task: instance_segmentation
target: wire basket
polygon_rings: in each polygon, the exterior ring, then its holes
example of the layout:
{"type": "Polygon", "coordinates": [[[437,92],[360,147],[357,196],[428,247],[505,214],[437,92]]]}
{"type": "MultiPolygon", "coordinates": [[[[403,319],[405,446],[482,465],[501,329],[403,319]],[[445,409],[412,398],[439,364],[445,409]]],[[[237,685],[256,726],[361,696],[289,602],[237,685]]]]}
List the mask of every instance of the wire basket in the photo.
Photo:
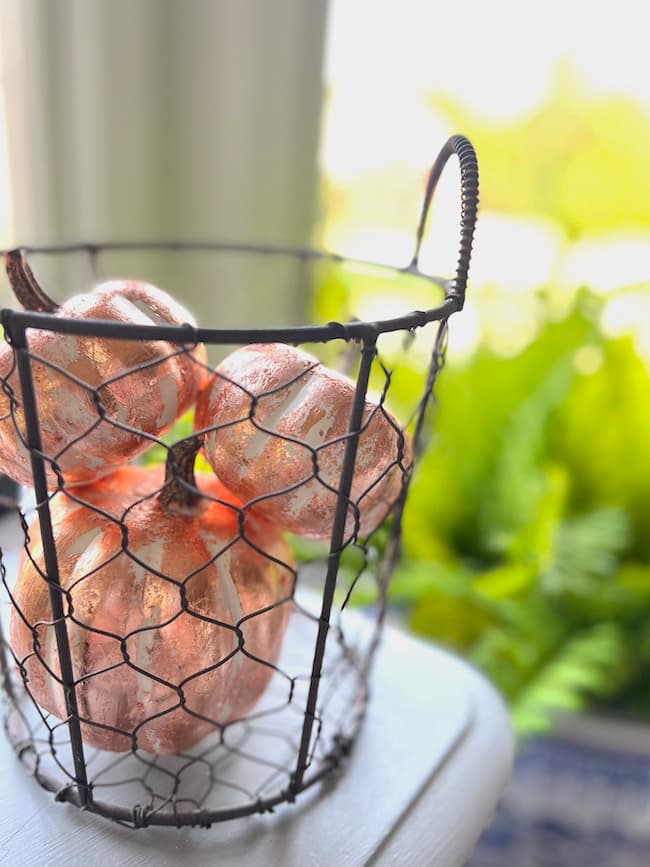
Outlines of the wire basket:
{"type": "Polygon", "coordinates": [[[338,769],[354,744],[367,704],[369,673],[384,619],[389,578],[399,558],[402,516],[414,465],[423,450],[434,386],[444,360],[448,317],[463,307],[478,200],[478,167],[473,147],[463,136],[448,140],[429,173],[412,262],[402,269],[362,263],[315,251],[213,243],[83,244],[9,252],[9,276],[41,299],[30,310],[1,312],[12,365],[3,372],[3,425],[14,436],[29,473],[26,496],[5,533],[17,535],[3,550],[0,652],[6,730],[14,751],[39,784],[61,800],[129,826],[209,824],[275,809],[338,769]],[[262,272],[280,261],[295,266],[306,289],[345,270],[368,283],[391,281],[428,297],[439,292],[440,305],[383,320],[258,329],[213,329],[184,324],[146,324],[54,315],[27,262],[42,274],[48,262],[81,261],[96,281],[123,268],[125,258],[137,251],[153,251],[162,262],[206,255],[217,269],[233,255],[258,263],[262,272]],[[131,388],[139,411],[151,406],[171,363],[179,390],[197,372],[245,407],[228,416],[216,412],[191,429],[176,426],[165,436],[115,409],[111,402],[116,387],[131,388]],[[418,261],[432,198],[442,172],[453,154],[460,162],[461,210],[460,252],[455,277],[449,281],[422,274],[418,261]],[[137,438],[167,466],[135,467],[130,483],[117,482],[122,467],[93,485],[79,483],[69,469],[90,456],[103,462],[104,437],[137,438]],[[316,392],[310,429],[281,425],[304,399],[307,378],[322,384],[324,366],[293,348],[303,344],[349,378],[331,376],[328,387],[343,388],[338,425],[319,441],[310,432],[329,410],[327,392],[316,392]],[[95,416],[85,430],[52,447],[47,387],[57,376],[95,416]],[[241,441],[224,468],[245,480],[233,494],[194,469],[197,447],[230,445],[242,433],[241,441]],[[92,352],[124,360],[118,372],[92,383],[66,362],[66,346],[94,340],[92,352]],[[302,367],[273,381],[248,376],[251,355],[268,351],[301,358],[302,367]],[[244,347],[240,370],[206,362],[201,344],[221,358],[231,347],[244,347]],[[37,334],[57,343],[55,357],[34,349],[37,334]],[[384,431],[380,451],[367,448],[373,426],[384,431]],[[135,350],[164,347],[144,362],[135,350]],[[396,415],[387,408],[398,391],[396,415]],[[274,517],[293,513],[294,523],[274,517]]]}

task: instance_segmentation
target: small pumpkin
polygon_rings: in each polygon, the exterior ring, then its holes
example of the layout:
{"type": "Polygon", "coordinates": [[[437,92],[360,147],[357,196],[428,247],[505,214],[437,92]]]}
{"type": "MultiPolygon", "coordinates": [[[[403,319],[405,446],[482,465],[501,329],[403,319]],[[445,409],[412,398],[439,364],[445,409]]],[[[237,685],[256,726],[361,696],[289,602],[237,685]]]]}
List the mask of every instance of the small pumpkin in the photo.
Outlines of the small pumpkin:
{"type": "MultiPolygon", "coordinates": [[[[326,367],[305,351],[282,344],[255,344],[230,353],[201,388],[195,411],[195,430],[204,433],[204,449],[207,460],[221,480],[244,501],[256,500],[254,508],[281,527],[309,538],[328,538],[331,533],[355,388],[352,380],[326,367]]],[[[410,467],[411,453],[408,438],[382,404],[366,399],[348,510],[346,534],[354,532],[358,510],[360,535],[367,535],[383,521],[402,490],[403,480],[410,467]]]]}
{"type": "MultiPolygon", "coordinates": [[[[160,469],[126,468],[55,502],[62,492],[55,493],[52,511],[63,599],[83,739],[87,745],[120,753],[136,746],[146,752],[168,754],[185,750],[222,725],[244,716],[260,697],[272,675],[289,618],[294,574],[290,552],[277,529],[245,510],[211,473],[192,475],[191,466],[197,446],[178,445],[164,480],[160,469]],[[119,518],[126,529],[128,542],[125,548],[119,518]]],[[[39,706],[61,720],[67,718],[63,690],[56,678],[60,672],[47,583],[33,564],[41,566],[43,549],[36,523],[29,529],[31,557],[23,557],[16,585],[10,627],[10,645],[26,673],[31,694],[39,706]]]]}
{"type": "MultiPolygon", "coordinates": [[[[135,457],[151,445],[151,437],[161,436],[195,402],[207,357],[203,344],[178,354],[178,347],[160,340],[132,341],[70,335],[35,329],[29,332],[29,345],[44,455],[56,463],[67,485],[93,481],[135,457]],[[100,399],[103,410],[98,409],[96,396],[100,399]]],[[[144,281],[118,280],[100,284],[94,291],[73,297],[60,306],[47,297],[19,252],[13,251],[7,256],[7,271],[15,293],[25,308],[66,318],[105,319],[143,325],[178,325],[193,322],[191,314],[164,292],[144,281]]],[[[22,484],[32,485],[30,453],[25,444],[26,432],[20,385],[11,347],[5,344],[0,347],[0,377],[4,382],[0,394],[0,471],[22,484]]],[[[46,464],[48,484],[57,485],[57,476],[48,460],[46,464]]]]}

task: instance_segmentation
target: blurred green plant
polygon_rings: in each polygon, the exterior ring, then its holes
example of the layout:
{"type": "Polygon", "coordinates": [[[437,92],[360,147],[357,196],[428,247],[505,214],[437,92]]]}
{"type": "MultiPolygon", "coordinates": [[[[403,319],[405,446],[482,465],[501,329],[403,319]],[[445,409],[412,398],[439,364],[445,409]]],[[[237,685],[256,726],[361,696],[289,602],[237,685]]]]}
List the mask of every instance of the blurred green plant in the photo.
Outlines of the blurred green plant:
{"type": "Polygon", "coordinates": [[[516,358],[503,358],[481,347],[469,362],[448,368],[440,381],[435,440],[414,477],[404,524],[404,557],[391,586],[390,597],[414,631],[451,646],[485,671],[510,702],[516,727],[523,734],[548,727],[557,711],[574,710],[596,701],[621,702],[624,693],[640,706],[650,694],[650,459],[650,379],[629,338],[608,339],[599,327],[601,301],[585,290],[563,320],[547,319],[533,342],[516,358]]]}
{"type": "MultiPolygon", "coordinates": [[[[170,447],[180,440],[188,438],[193,435],[194,428],[193,424],[194,410],[192,409],[179,418],[174,424],[160,439],[160,443],[156,444],[143,454],[139,462],[146,466],[152,466],[166,463],[170,447]]],[[[203,455],[200,451],[196,457],[194,466],[197,472],[206,472],[210,475],[213,471],[203,455]]]]}
{"type": "Polygon", "coordinates": [[[433,95],[430,99],[433,108],[447,118],[455,129],[462,130],[471,138],[481,158],[481,201],[484,208],[496,211],[551,218],[563,227],[569,240],[590,232],[601,232],[632,227],[650,228],[650,161],[646,158],[650,148],[650,116],[637,102],[617,96],[596,98],[587,94],[572,65],[566,63],[557,68],[553,87],[546,100],[526,118],[509,123],[486,121],[443,95],[433,95]]]}
{"type": "MultiPolygon", "coordinates": [[[[434,437],[414,476],[403,525],[403,558],[390,584],[389,601],[413,631],[456,650],[483,670],[509,700],[516,730],[524,735],[549,728],[556,714],[596,705],[650,714],[650,449],[650,376],[630,337],[609,338],[600,326],[606,299],[582,289],[562,316],[544,293],[538,293],[540,321],[536,336],[516,358],[482,344],[467,361],[448,365],[437,386],[438,409],[433,426],[434,437]]],[[[423,383],[415,369],[394,379],[389,398],[399,408],[414,404],[423,383]]],[[[357,605],[375,601],[373,582],[364,582],[354,595],[357,605]]],[[[331,296],[329,280],[318,303],[326,306],[331,296]]],[[[348,284],[348,296],[355,296],[354,285],[348,284]]]]}
{"type": "MultiPolygon", "coordinates": [[[[525,300],[486,286],[476,307],[481,313],[482,342],[468,361],[449,363],[438,383],[434,438],[414,477],[404,521],[403,559],[390,585],[390,601],[413,631],[449,646],[483,669],[509,701],[517,730],[523,735],[548,728],[557,713],[595,706],[650,717],[650,376],[630,337],[609,338],[601,327],[604,299],[587,290],[559,298],[556,286],[535,295],[537,326],[524,349],[516,354],[484,336],[504,308],[525,300]]],[[[552,220],[570,243],[584,237],[650,229],[650,115],[642,106],[624,98],[589,95],[569,63],[559,67],[548,97],[527,116],[514,121],[490,120],[439,94],[431,96],[431,108],[472,140],[481,161],[481,210],[527,218],[533,216],[552,220]]],[[[315,296],[316,317],[336,318],[333,307],[351,306],[370,291],[334,274],[315,296]]],[[[389,395],[397,413],[415,399],[421,383],[413,369],[396,379],[389,395]]],[[[356,597],[369,602],[371,592],[356,597]]]]}

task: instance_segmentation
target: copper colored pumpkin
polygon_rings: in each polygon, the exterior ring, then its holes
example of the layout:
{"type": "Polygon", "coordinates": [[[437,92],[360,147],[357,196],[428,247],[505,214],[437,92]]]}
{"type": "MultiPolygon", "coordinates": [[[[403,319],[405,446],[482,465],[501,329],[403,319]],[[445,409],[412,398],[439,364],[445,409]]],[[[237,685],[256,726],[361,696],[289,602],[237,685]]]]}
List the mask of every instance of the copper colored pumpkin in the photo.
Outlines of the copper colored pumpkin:
{"type": "MultiPolygon", "coordinates": [[[[67,627],[84,743],[104,750],[125,751],[134,746],[147,752],[167,754],[185,750],[219,727],[246,714],[258,700],[273,674],[291,609],[293,571],[290,554],[278,531],[264,521],[244,512],[244,536],[239,535],[237,500],[209,473],[197,478],[202,497],[170,496],[168,484],[159,495],[149,496],[164,484],[161,471],[126,468],[109,478],[113,490],[105,491],[106,479],[80,490],[85,501],[124,521],[129,546],[123,551],[121,525],[84,506],[61,500],[52,510],[67,627]],[[129,508],[129,504],[143,496],[147,498],[129,508]]],[[[22,562],[15,590],[10,631],[11,648],[27,672],[29,689],[36,702],[59,719],[67,718],[62,687],[48,671],[60,673],[47,584],[26,556],[22,562]]],[[[42,546],[36,525],[31,525],[31,556],[42,569],[42,546]]]]}
{"type": "MultiPolygon", "coordinates": [[[[301,350],[282,344],[260,344],[244,347],[228,356],[201,389],[195,412],[195,430],[205,431],[204,448],[208,462],[227,487],[246,502],[264,496],[254,507],[280,526],[295,533],[312,538],[328,538],[331,533],[354,394],[354,382],[320,364],[316,358],[301,350]]],[[[346,534],[353,533],[358,509],[360,535],[366,535],[381,523],[398,497],[411,459],[408,440],[393,417],[379,404],[366,399],[346,522],[346,534]]]]}
{"type": "MultiPolygon", "coordinates": [[[[28,337],[43,449],[47,457],[55,461],[68,485],[96,480],[150,447],[150,436],[158,437],[170,428],[176,419],[193,405],[201,382],[206,354],[202,344],[178,355],[176,346],[160,340],[137,341],[68,335],[42,330],[31,330],[28,337]]],[[[178,325],[193,321],[190,314],[159,288],[139,281],[121,280],[102,284],[92,292],[72,298],[59,307],[43,294],[28,268],[14,257],[7,266],[16,293],[27,308],[50,312],[62,318],[96,319],[143,325],[178,325]]],[[[0,393],[0,470],[21,484],[32,485],[30,456],[24,442],[27,436],[19,380],[11,348],[6,343],[0,347],[0,377],[4,383],[0,393]],[[5,389],[12,391],[16,404],[13,408],[5,389]]],[[[58,477],[46,461],[48,484],[55,485],[58,477]]]]}

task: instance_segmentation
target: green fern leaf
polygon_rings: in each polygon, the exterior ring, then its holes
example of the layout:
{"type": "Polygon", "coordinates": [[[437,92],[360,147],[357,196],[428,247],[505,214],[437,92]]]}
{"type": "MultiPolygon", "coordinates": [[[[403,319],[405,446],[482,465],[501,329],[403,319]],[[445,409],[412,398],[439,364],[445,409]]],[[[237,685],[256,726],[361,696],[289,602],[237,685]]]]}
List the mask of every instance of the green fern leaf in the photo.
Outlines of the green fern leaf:
{"type": "Polygon", "coordinates": [[[622,688],[629,678],[628,646],[623,630],[616,623],[601,623],[568,638],[538,671],[537,675],[515,698],[512,705],[512,716],[515,729],[521,736],[549,729],[558,713],[581,709],[590,699],[609,695],[622,688]]]}

